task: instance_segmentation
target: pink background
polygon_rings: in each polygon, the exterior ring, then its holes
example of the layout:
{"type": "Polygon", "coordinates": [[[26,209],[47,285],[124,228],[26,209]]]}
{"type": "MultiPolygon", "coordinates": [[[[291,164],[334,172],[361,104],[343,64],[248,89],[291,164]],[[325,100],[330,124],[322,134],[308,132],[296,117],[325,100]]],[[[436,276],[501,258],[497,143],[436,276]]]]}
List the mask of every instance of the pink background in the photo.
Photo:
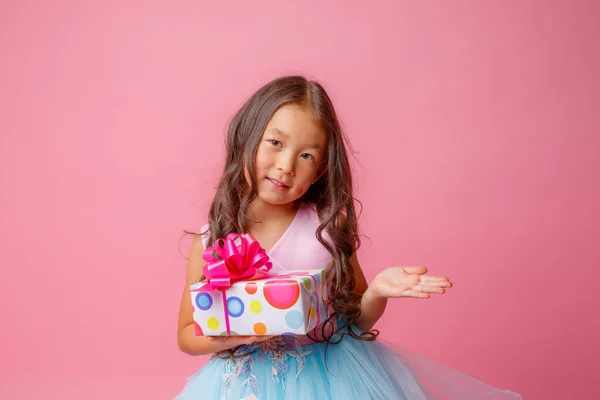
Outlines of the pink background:
{"type": "MultiPolygon", "coordinates": [[[[598,304],[600,215],[599,26],[599,7],[594,1],[390,1],[368,6],[341,1],[255,1],[236,4],[160,1],[49,2],[12,0],[0,4],[0,206],[0,399],[171,399],[206,359],[178,353],[175,334],[178,305],[184,282],[185,260],[177,250],[181,230],[201,227],[221,165],[224,131],[234,112],[257,87],[280,74],[302,73],[321,80],[332,96],[356,153],[357,196],[364,204],[361,229],[368,238],[359,254],[369,279],[389,265],[427,265],[433,275],[448,275],[456,287],[430,300],[394,300],[379,325],[384,338],[431,357],[493,385],[522,393],[526,399],[590,399],[598,396],[598,304]]],[[[185,253],[190,240],[183,240],[179,248],[185,253]]]]}

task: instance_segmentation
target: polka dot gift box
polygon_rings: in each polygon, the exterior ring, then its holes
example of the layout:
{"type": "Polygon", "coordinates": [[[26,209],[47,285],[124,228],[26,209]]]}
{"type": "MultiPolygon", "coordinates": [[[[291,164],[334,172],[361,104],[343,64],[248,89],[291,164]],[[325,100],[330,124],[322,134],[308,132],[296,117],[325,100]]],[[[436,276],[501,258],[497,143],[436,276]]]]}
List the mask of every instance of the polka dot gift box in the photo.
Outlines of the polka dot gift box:
{"type": "Polygon", "coordinates": [[[278,335],[290,333],[297,334],[305,334],[327,319],[328,313],[323,297],[325,293],[325,270],[313,270],[289,271],[262,279],[250,281],[241,281],[233,284],[230,288],[221,290],[199,291],[207,283],[197,283],[190,287],[194,310],[193,315],[195,323],[196,335],[216,336],[223,335],[278,335]]]}
{"type": "Polygon", "coordinates": [[[266,254],[255,239],[248,234],[243,235],[231,234],[227,238],[216,241],[215,246],[206,249],[202,257],[208,262],[204,269],[205,281],[191,285],[190,289],[196,335],[211,336],[305,334],[328,318],[328,308],[325,302],[326,288],[325,269],[295,270],[275,273],[269,272],[271,265],[266,254]]]}

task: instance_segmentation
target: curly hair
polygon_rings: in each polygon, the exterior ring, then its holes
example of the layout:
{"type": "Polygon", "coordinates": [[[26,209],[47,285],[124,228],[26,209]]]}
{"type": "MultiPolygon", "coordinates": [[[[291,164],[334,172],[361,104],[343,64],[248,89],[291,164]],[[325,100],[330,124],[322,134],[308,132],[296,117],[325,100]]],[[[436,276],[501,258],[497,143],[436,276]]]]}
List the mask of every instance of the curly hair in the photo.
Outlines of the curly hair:
{"type": "MultiPolygon", "coordinates": [[[[330,296],[334,314],[321,326],[320,338],[310,337],[313,341],[332,343],[334,320],[338,314],[347,317],[347,323],[336,331],[346,328],[352,337],[362,340],[374,340],[378,331],[369,331],[356,334],[352,329],[352,323],[359,317],[361,294],[353,292],[356,284],[352,266],[348,260],[360,246],[354,202],[352,176],[346,146],[346,139],[343,133],[333,105],[325,90],[319,83],[300,76],[284,76],[267,83],[251,96],[236,114],[229,126],[226,142],[226,157],[222,174],[209,213],[209,231],[200,234],[209,234],[207,247],[212,246],[215,241],[233,232],[246,234],[249,224],[247,209],[257,195],[254,175],[244,172],[254,170],[255,157],[262,135],[275,112],[284,105],[296,105],[312,112],[314,120],[320,124],[328,138],[327,152],[320,168],[320,177],[299,200],[314,205],[320,221],[316,234],[317,239],[332,254],[332,262],[327,268],[327,278],[331,285],[330,296]],[[333,244],[330,244],[323,236],[325,231],[333,244]]],[[[227,353],[232,356],[236,349],[230,349],[227,353]]]]}

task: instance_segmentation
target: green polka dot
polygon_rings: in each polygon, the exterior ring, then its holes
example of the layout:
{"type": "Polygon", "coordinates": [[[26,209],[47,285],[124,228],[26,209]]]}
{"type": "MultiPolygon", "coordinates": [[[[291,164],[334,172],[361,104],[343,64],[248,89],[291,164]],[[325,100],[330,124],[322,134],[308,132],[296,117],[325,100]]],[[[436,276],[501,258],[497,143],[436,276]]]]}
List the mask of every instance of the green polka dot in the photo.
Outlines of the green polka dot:
{"type": "Polygon", "coordinates": [[[305,277],[300,278],[305,285],[305,287],[307,290],[311,290],[312,285],[312,281],[311,278],[305,277]]]}

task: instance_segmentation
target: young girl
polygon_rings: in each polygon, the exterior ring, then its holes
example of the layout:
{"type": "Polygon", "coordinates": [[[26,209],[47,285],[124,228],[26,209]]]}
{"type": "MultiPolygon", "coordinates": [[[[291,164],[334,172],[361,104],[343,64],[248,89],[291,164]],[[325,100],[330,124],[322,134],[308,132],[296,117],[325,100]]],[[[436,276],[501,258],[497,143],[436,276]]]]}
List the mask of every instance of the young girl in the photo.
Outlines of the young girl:
{"type": "Polygon", "coordinates": [[[372,328],[384,312],[388,298],[406,297],[429,298],[431,294],[442,294],[452,285],[447,278],[429,276],[425,267],[393,267],[382,270],[368,286],[356,256],[359,242],[350,168],[342,133],[333,105],[322,86],[301,76],[279,78],[260,88],[237,113],[229,127],[225,165],[209,215],[210,222],[193,241],[188,261],[186,283],[180,306],[178,326],[178,343],[180,350],[190,355],[213,354],[207,365],[190,377],[177,399],[279,400],[284,399],[346,400],[351,399],[518,399],[519,395],[510,391],[496,389],[466,375],[402,348],[381,344],[372,328]],[[215,337],[195,336],[189,286],[203,279],[203,250],[213,245],[214,241],[234,232],[251,234],[267,252],[275,270],[318,268],[327,267],[331,318],[304,337],[284,336],[249,336],[215,337]]]}

